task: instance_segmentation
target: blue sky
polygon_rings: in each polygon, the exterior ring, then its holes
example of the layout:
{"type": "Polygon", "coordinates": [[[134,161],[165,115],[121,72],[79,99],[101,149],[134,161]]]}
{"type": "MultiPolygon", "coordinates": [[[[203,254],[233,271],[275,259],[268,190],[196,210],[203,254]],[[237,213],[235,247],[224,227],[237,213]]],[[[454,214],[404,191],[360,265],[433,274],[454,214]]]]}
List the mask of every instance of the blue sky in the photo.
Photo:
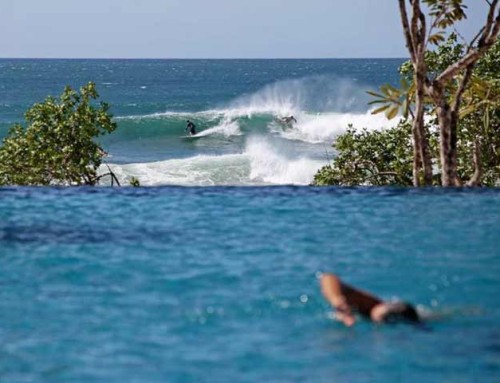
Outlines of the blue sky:
{"type": "MultiPolygon", "coordinates": [[[[338,58],[371,57],[407,57],[402,36],[396,0],[23,0],[0,0],[0,57],[75,58],[338,58]]],[[[472,36],[480,27],[486,17],[485,0],[469,0],[469,19],[459,27],[465,36],[472,36]]]]}

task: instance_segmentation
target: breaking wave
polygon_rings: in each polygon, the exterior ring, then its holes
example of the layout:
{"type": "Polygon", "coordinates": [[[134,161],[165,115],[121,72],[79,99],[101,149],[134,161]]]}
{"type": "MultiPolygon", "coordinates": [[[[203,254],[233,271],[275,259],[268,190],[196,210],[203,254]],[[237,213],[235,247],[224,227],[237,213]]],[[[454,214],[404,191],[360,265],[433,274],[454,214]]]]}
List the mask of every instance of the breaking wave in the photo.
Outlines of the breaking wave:
{"type": "Polygon", "coordinates": [[[351,81],[321,76],[315,76],[296,80],[284,81],[269,85],[254,93],[240,96],[218,108],[190,113],[172,111],[136,116],[117,117],[125,147],[129,141],[135,145],[139,142],[146,152],[148,145],[155,148],[157,154],[160,141],[173,148],[174,155],[165,155],[164,159],[141,157],[142,161],[125,164],[114,163],[109,165],[124,183],[132,177],[138,178],[142,185],[228,185],[309,184],[317,170],[328,162],[325,153],[338,135],[343,133],[350,124],[356,128],[379,129],[395,124],[386,119],[384,115],[372,115],[367,106],[366,88],[351,81]],[[198,132],[196,140],[182,140],[187,118],[195,122],[198,132]],[[281,117],[293,115],[297,122],[292,125],[283,124],[281,117]]]}

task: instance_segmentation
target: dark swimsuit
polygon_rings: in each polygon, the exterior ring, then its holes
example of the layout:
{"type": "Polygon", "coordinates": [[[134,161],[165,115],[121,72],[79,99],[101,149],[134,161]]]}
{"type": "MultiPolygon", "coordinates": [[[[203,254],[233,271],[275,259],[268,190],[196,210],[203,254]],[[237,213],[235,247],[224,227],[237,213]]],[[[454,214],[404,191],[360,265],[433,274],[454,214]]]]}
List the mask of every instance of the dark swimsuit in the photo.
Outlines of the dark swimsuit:
{"type": "Polygon", "coordinates": [[[195,125],[192,123],[188,123],[187,128],[189,132],[191,135],[195,135],[196,134],[195,125]]]}
{"type": "Polygon", "coordinates": [[[348,285],[343,282],[341,286],[343,295],[346,297],[346,300],[352,310],[358,313],[367,319],[371,319],[371,312],[374,307],[383,302],[383,301],[361,290],[355,289],[348,285]]]}

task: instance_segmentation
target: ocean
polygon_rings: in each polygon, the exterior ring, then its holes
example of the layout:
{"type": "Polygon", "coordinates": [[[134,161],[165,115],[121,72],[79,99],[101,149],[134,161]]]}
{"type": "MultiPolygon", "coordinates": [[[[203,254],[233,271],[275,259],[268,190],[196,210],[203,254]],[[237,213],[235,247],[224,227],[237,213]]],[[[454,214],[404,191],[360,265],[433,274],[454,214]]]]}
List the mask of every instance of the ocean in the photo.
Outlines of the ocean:
{"type": "Polygon", "coordinates": [[[106,160],[124,183],[134,175],[147,187],[6,187],[0,188],[0,382],[108,382],[260,382],[497,382],[500,375],[499,309],[500,239],[500,193],[499,189],[321,188],[308,186],[315,171],[335,155],[330,142],[350,124],[374,130],[390,125],[382,116],[371,116],[366,91],[386,82],[397,83],[398,60],[10,60],[0,60],[0,135],[5,135],[10,124],[22,121],[23,110],[49,94],[57,95],[67,83],[77,87],[93,79],[104,100],[110,103],[119,128],[101,141],[109,156],[106,160]],[[361,320],[351,329],[333,320],[332,310],[320,295],[318,277],[325,271],[337,273],[348,282],[387,299],[402,299],[414,303],[425,319],[425,326],[377,325],[361,320]],[[202,137],[198,139],[182,139],[187,118],[195,122],[202,137]],[[298,123],[292,127],[281,126],[275,118],[294,115],[298,123]]]}
{"type": "Polygon", "coordinates": [[[22,121],[24,111],[33,103],[41,101],[48,95],[59,95],[67,84],[76,88],[94,80],[102,99],[110,104],[119,127],[113,134],[102,139],[103,146],[110,155],[106,161],[126,185],[133,175],[145,186],[172,185],[199,186],[226,185],[308,185],[316,171],[331,160],[335,153],[331,146],[333,139],[351,123],[360,128],[378,129],[392,124],[382,115],[372,116],[367,102],[371,99],[365,92],[387,82],[398,83],[398,66],[404,61],[396,59],[374,60],[0,60],[0,138],[12,123],[22,121]],[[187,119],[195,122],[200,138],[192,141],[184,138],[187,119]],[[298,123],[291,127],[278,123],[278,118],[293,115],[298,123]]]}

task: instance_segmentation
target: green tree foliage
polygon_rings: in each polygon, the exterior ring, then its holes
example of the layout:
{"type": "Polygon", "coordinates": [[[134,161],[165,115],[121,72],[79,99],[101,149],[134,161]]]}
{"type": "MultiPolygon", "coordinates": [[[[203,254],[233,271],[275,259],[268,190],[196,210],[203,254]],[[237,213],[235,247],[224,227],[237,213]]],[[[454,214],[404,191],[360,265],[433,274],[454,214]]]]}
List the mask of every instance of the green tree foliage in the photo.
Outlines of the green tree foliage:
{"type": "Polygon", "coordinates": [[[95,103],[99,97],[94,83],[90,82],[78,92],[67,86],[59,98],[48,97],[43,103],[36,104],[25,113],[26,127],[17,124],[9,132],[0,149],[0,185],[95,185],[99,179],[97,172],[105,153],[94,139],[99,136],[110,133],[116,129],[116,125],[112,120],[107,103],[95,103]]]}
{"type": "MultiPolygon", "coordinates": [[[[432,184],[434,167],[430,153],[429,132],[425,124],[425,108],[432,103],[439,128],[439,166],[441,170],[441,186],[462,186],[465,180],[459,176],[458,161],[459,122],[461,117],[460,109],[473,79],[473,72],[478,61],[498,42],[497,38],[500,32],[500,0],[486,0],[488,10],[483,27],[466,47],[465,51],[454,46],[455,60],[447,61],[452,55],[447,55],[445,60],[439,60],[445,56],[436,55],[438,63],[431,71],[427,64],[432,53],[428,48],[433,45],[440,47],[445,41],[445,36],[455,30],[455,24],[466,18],[466,6],[463,0],[398,0],[401,21],[412,68],[414,88],[413,125],[412,133],[414,150],[413,175],[413,186],[432,184]]],[[[480,184],[482,166],[479,154],[480,143],[476,143],[474,151],[474,173],[466,184],[475,185],[480,184]]],[[[384,96],[386,100],[391,102],[391,97],[384,96]]]]}
{"type": "Polygon", "coordinates": [[[482,185],[495,186],[500,182],[500,53],[500,38],[495,44],[478,63],[474,70],[474,76],[471,86],[464,96],[463,107],[461,111],[461,120],[459,126],[459,139],[458,146],[459,154],[458,169],[462,177],[472,172],[472,164],[477,163],[481,168],[480,180],[482,185]],[[478,156],[477,160],[473,159],[478,156]]]}
{"type": "Polygon", "coordinates": [[[333,145],[338,153],[331,164],[325,166],[316,173],[313,185],[335,185],[344,186],[367,185],[393,185],[410,186],[412,182],[412,158],[411,125],[408,121],[401,121],[395,128],[376,131],[369,131],[365,129],[358,131],[350,125],[346,132],[338,137],[333,145]]]}
{"type": "MultiPolygon", "coordinates": [[[[393,185],[412,186],[412,147],[411,123],[404,117],[396,128],[379,131],[355,130],[350,126],[345,134],[339,136],[333,145],[339,154],[331,163],[319,170],[314,179],[314,185],[393,185]]],[[[476,172],[477,165],[481,164],[480,184],[486,186],[497,186],[500,179],[500,70],[500,39],[479,61],[474,71],[470,86],[464,94],[458,128],[458,151],[457,172],[460,178],[467,179],[476,172]]],[[[388,117],[392,117],[394,110],[411,119],[412,92],[413,66],[409,60],[399,68],[402,76],[401,88],[383,86],[378,93],[370,93],[378,98],[373,103],[383,104],[374,113],[385,112],[388,117]]],[[[426,62],[431,77],[441,72],[464,54],[466,47],[458,43],[456,35],[452,35],[435,50],[426,52],[426,62]]],[[[433,185],[440,185],[439,148],[439,136],[432,103],[426,104],[426,113],[432,117],[427,124],[429,150],[434,162],[433,185]]],[[[448,93],[452,97],[453,91],[448,93]]]]}
{"type": "Polygon", "coordinates": [[[385,112],[386,117],[390,120],[396,117],[400,111],[406,120],[410,115],[414,119],[414,115],[410,105],[414,102],[413,96],[415,91],[414,84],[409,80],[402,77],[400,81],[400,88],[397,88],[389,84],[381,85],[379,93],[371,91],[366,92],[376,99],[368,103],[370,105],[383,104],[372,111],[372,114],[377,114],[383,112],[385,112]]]}
{"type": "MultiPolygon", "coordinates": [[[[492,47],[478,62],[473,71],[470,85],[464,93],[458,126],[457,157],[457,174],[462,179],[470,179],[472,174],[481,178],[477,184],[488,186],[495,186],[500,180],[500,45],[500,38],[492,47]],[[481,173],[476,173],[479,166],[481,173]]],[[[458,42],[458,36],[452,33],[443,44],[439,45],[436,50],[426,52],[425,60],[431,79],[441,72],[447,67],[464,56],[467,49],[466,45],[458,42]]],[[[400,74],[409,82],[413,76],[413,66],[409,60],[400,67],[400,74]]],[[[447,92],[452,99],[457,85],[452,83],[447,92]]],[[[435,112],[431,103],[427,104],[427,113],[433,117],[435,112]]],[[[431,125],[437,125],[437,120],[430,121],[431,125]]]]}
{"type": "MultiPolygon", "coordinates": [[[[433,79],[451,65],[459,60],[464,55],[465,45],[457,43],[458,37],[456,33],[451,33],[445,41],[437,46],[435,50],[427,50],[425,53],[425,61],[427,68],[427,73],[430,79],[433,79]]],[[[409,60],[401,65],[399,72],[406,81],[413,82],[414,69],[412,62],[409,60]]]]}

